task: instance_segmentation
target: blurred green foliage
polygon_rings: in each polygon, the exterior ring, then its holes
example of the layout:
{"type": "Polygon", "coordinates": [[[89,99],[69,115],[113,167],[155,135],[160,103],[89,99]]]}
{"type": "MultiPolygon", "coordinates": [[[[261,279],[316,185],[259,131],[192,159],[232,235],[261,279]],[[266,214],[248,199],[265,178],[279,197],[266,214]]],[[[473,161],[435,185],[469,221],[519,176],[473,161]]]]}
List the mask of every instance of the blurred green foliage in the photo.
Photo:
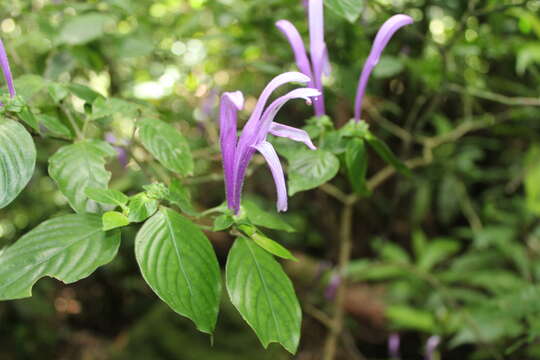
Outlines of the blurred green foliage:
{"type": "MultiPolygon", "coordinates": [[[[356,81],[376,30],[390,16],[399,12],[411,15],[416,21],[390,43],[369,84],[365,115],[371,130],[386,141],[400,158],[414,168],[412,177],[392,176],[377,178],[384,165],[371,150],[368,172],[374,192],[355,207],[353,260],[348,271],[351,284],[347,297],[347,324],[339,354],[340,358],[387,358],[386,341],[389,331],[401,334],[403,359],[420,358],[428,336],[439,335],[444,339],[437,351],[441,358],[480,359],[519,359],[539,357],[540,317],[540,221],[540,3],[536,1],[501,0],[364,0],[357,21],[353,10],[345,12],[327,3],[326,38],[333,70],[325,85],[328,114],[337,128],[350,120],[356,81]]],[[[252,109],[258,92],[272,76],[295,67],[290,49],[273,24],[280,19],[291,19],[307,39],[307,23],[301,1],[193,0],[125,1],[10,0],[0,3],[0,33],[10,56],[18,93],[33,105],[38,126],[48,137],[33,133],[39,150],[36,171],[27,189],[7,208],[0,211],[0,250],[53,214],[68,213],[67,202],[47,173],[47,158],[73,136],[66,113],[58,110],[57,103],[75,110],[80,124],[84,114],[111,129],[118,147],[130,142],[136,113],[154,113],[182,131],[194,152],[194,175],[189,191],[199,209],[220,205],[223,200],[216,109],[219,93],[240,89],[247,95],[247,112],[252,109]],[[106,97],[89,108],[84,104],[100,94],[106,97]]],[[[39,282],[31,299],[0,303],[0,359],[271,359],[288,358],[276,345],[266,352],[226,302],[213,342],[160,303],[139,276],[133,253],[133,241],[125,241],[116,260],[89,279],[67,286],[50,279],[39,282]]],[[[323,297],[330,270],[318,277],[316,270],[336,261],[336,228],[339,204],[326,192],[315,190],[294,195],[284,219],[298,231],[291,233],[268,231],[272,238],[290,246],[307,270],[288,267],[306,311],[298,359],[318,359],[324,329],[313,308],[324,310],[331,303],[323,297]]],[[[163,171],[137,146],[132,148],[142,164],[130,162],[126,168],[116,161],[108,165],[113,174],[111,187],[132,195],[159,178],[163,171]]],[[[256,166],[247,190],[258,195],[252,202],[264,209],[273,209],[274,190],[267,171],[256,166]]],[[[311,110],[293,103],[279,116],[281,121],[302,127],[311,110]]],[[[223,234],[209,233],[222,261],[232,240],[223,234]]],[[[332,182],[341,188],[349,187],[345,173],[332,182]]],[[[98,137],[105,137],[98,125],[89,125],[88,131],[98,137]]],[[[123,239],[134,239],[136,228],[124,230],[123,239]]],[[[336,170],[330,152],[326,171],[336,170]]],[[[302,189],[303,177],[293,189],[302,189]]]]}

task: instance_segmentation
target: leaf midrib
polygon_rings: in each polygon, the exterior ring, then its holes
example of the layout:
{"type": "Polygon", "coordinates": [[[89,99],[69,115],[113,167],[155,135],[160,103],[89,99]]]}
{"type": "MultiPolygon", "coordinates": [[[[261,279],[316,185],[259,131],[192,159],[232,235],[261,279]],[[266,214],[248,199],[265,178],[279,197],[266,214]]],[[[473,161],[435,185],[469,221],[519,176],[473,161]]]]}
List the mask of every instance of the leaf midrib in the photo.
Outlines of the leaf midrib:
{"type": "Polygon", "coordinates": [[[279,337],[278,341],[281,341],[283,339],[281,331],[278,323],[277,320],[275,312],[269,297],[268,288],[261,271],[260,266],[254,253],[249,243],[249,241],[245,240],[249,251],[251,255],[256,266],[257,272],[261,281],[263,285],[265,296],[270,307],[275,326],[276,329],[279,337]]]}

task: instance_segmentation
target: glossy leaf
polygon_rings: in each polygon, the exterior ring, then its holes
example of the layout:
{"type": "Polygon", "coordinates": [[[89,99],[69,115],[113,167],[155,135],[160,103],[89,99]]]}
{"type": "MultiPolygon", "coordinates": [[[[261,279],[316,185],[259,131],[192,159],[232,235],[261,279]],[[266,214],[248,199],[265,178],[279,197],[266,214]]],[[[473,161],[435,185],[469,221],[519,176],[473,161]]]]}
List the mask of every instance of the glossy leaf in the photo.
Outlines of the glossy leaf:
{"type": "Polygon", "coordinates": [[[384,142],[371,133],[367,133],[365,137],[367,142],[377,153],[383,160],[395,168],[399,172],[407,176],[412,176],[411,170],[402,162],[396,156],[384,142]]]}
{"type": "Polygon", "coordinates": [[[364,4],[364,0],[327,0],[323,3],[336,14],[352,23],[356,21],[361,13],[364,4]]]}
{"type": "Polygon", "coordinates": [[[289,157],[288,182],[289,192],[291,196],[299,192],[315,188],[322,184],[331,180],[337,173],[339,169],[339,159],[332,153],[320,149],[315,151],[307,150],[302,150],[297,152],[289,157]]]}
{"type": "Polygon", "coordinates": [[[265,348],[272,342],[278,342],[291,353],[295,353],[299,342],[302,313],[291,282],[278,262],[272,256],[249,239],[239,237],[235,242],[229,254],[226,267],[226,282],[229,295],[232,302],[244,319],[254,330],[265,348]]]}
{"type": "Polygon", "coordinates": [[[221,287],[220,269],[213,249],[209,241],[199,228],[181,215],[167,208],[163,208],[146,222],[138,233],[135,242],[136,258],[144,278],[154,292],[176,312],[191,319],[201,332],[212,333],[215,327],[219,306],[221,287]]]}
{"type": "Polygon", "coordinates": [[[259,232],[257,232],[251,235],[251,239],[258,245],[270,253],[274,255],[284,259],[293,260],[298,261],[291,252],[280,244],[264,235],[259,232]]]}
{"type": "Polygon", "coordinates": [[[85,190],[85,195],[89,198],[99,203],[120,206],[125,205],[129,201],[129,197],[117,190],[111,189],[105,189],[99,188],[87,187],[85,190]]]}
{"type": "Polygon", "coordinates": [[[139,136],[146,149],[163,165],[168,169],[185,176],[193,174],[193,159],[187,142],[183,135],[178,132],[174,127],[162,121],[156,119],[146,118],[139,122],[139,136]]]}
{"type": "Polygon", "coordinates": [[[157,200],[149,198],[145,193],[141,193],[132,197],[128,205],[128,217],[130,222],[140,222],[145,220],[156,212],[159,204],[157,200]]]}
{"type": "Polygon", "coordinates": [[[273,211],[269,212],[262,210],[255,202],[248,200],[244,200],[242,205],[250,222],[256,225],[272,229],[285,231],[290,232],[295,232],[294,228],[273,211]]]}
{"type": "Polygon", "coordinates": [[[348,178],[353,189],[356,193],[362,196],[368,195],[370,192],[367,186],[366,179],[368,160],[364,142],[362,139],[355,138],[348,141],[345,156],[345,161],[347,169],[348,178]]]}
{"type": "Polygon", "coordinates": [[[107,211],[102,215],[103,231],[108,231],[116,228],[123,227],[130,224],[129,220],[126,216],[119,212],[113,211],[107,211]]]}
{"type": "Polygon", "coordinates": [[[73,209],[78,213],[89,212],[97,212],[102,210],[95,201],[89,199],[85,193],[86,187],[99,188],[106,188],[112,174],[105,169],[106,158],[115,156],[116,152],[108,143],[97,140],[87,140],[60,148],[49,160],[49,174],[56,182],[61,192],[65,195],[73,209]]]}
{"type": "Polygon", "coordinates": [[[36,159],[36,151],[34,143],[31,136],[25,128],[18,122],[11,120],[0,118],[0,208],[4,208],[15,199],[28,183],[30,180],[34,171],[36,159]]]}
{"type": "Polygon", "coordinates": [[[105,233],[102,229],[102,224],[100,216],[89,214],[84,215],[72,214],[51,219],[44,222],[22,237],[13,245],[7,248],[0,256],[0,299],[5,300],[23,298],[31,296],[31,289],[37,280],[45,276],[53,277],[66,283],[72,283],[88,276],[99,267],[110,262],[116,255],[120,242],[120,234],[116,232],[105,233]]]}

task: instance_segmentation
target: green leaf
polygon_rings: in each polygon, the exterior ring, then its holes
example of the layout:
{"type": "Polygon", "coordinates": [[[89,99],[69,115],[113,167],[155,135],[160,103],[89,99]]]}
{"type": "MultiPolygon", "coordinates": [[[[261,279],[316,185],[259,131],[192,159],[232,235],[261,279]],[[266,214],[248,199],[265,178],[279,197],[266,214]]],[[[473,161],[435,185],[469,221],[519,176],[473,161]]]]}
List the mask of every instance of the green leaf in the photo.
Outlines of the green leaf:
{"type": "Polygon", "coordinates": [[[368,161],[367,153],[365,147],[364,141],[361,139],[355,138],[348,141],[345,157],[345,161],[348,173],[349,180],[354,191],[361,196],[365,196],[371,194],[367,186],[366,178],[368,161]]]}
{"type": "Polygon", "coordinates": [[[533,145],[528,151],[525,160],[525,176],[524,181],[526,198],[526,202],[528,210],[537,215],[540,215],[540,145],[533,145]]]}
{"type": "Polygon", "coordinates": [[[36,151],[34,143],[31,136],[21,124],[12,120],[0,118],[0,208],[3,208],[13,201],[29,182],[34,171],[36,159],[36,151]]]}
{"type": "Polygon", "coordinates": [[[270,253],[281,258],[291,260],[298,261],[298,259],[287,249],[280,244],[264,235],[259,232],[256,232],[249,237],[258,245],[270,253]]]}
{"type": "Polygon", "coordinates": [[[105,27],[108,24],[114,21],[110,16],[98,13],[89,13],[70,18],[61,28],[58,37],[58,42],[61,44],[76,45],[81,45],[96,39],[104,35],[105,27]]]}
{"type": "Polygon", "coordinates": [[[60,83],[50,82],[48,86],[48,90],[49,94],[51,97],[55,102],[55,103],[59,103],[69,95],[69,92],[65,85],[60,83]]]}
{"type": "Polygon", "coordinates": [[[146,193],[141,193],[132,197],[128,205],[128,218],[130,222],[140,222],[145,220],[156,212],[159,204],[157,200],[149,198],[146,193]]]}
{"type": "Polygon", "coordinates": [[[297,152],[289,158],[288,181],[289,192],[291,196],[299,192],[315,188],[322,184],[327,182],[333,178],[337,173],[339,169],[339,159],[331,152],[320,150],[303,150],[297,152]]]}
{"type": "Polygon", "coordinates": [[[85,194],[88,198],[100,203],[104,204],[120,206],[124,206],[129,201],[129,197],[117,190],[111,189],[96,188],[90,187],[85,188],[85,194]]]}
{"type": "Polygon", "coordinates": [[[392,305],[386,308],[386,315],[391,322],[401,328],[417,330],[432,333],[436,332],[435,320],[432,314],[428,311],[416,309],[411,307],[400,305],[392,305]]]}
{"type": "Polygon", "coordinates": [[[231,301],[247,323],[252,327],[265,348],[272,342],[278,342],[287,350],[294,354],[298,346],[300,335],[302,313],[292,284],[280,265],[271,255],[248,239],[240,237],[235,242],[228,256],[226,267],[226,284],[231,301]]]}
{"type": "Polygon", "coordinates": [[[36,117],[40,124],[44,126],[51,134],[69,139],[73,139],[73,135],[70,129],[57,118],[57,117],[45,114],[40,114],[36,116],[36,117]]]}
{"type": "Polygon", "coordinates": [[[221,286],[220,270],[215,253],[209,241],[199,228],[181,215],[167,208],[163,208],[146,222],[136,236],[135,245],[136,258],[144,278],[156,294],[176,312],[191,319],[200,331],[210,333],[214,330],[219,309],[221,286]]]}
{"type": "Polygon", "coordinates": [[[156,119],[146,118],[139,121],[139,134],[141,141],[146,149],[164,166],[171,171],[176,172],[184,176],[191,175],[194,167],[193,160],[187,141],[175,128],[168,124],[156,119]]]}
{"type": "Polygon", "coordinates": [[[429,271],[431,269],[436,265],[441,262],[447,259],[452,255],[459,251],[460,247],[459,242],[454,240],[444,239],[437,239],[433,241],[428,243],[423,250],[418,262],[418,268],[425,271],[429,271]]]}
{"type": "Polygon", "coordinates": [[[85,193],[86,187],[99,188],[106,188],[112,174],[105,169],[106,158],[115,156],[116,152],[108,143],[97,140],[86,140],[60,148],[49,160],[49,174],[57,184],[60,190],[67,198],[72,208],[78,213],[89,212],[98,212],[102,210],[95,201],[88,199],[85,193]]]}
{"type": "Polygon", "coordinates": [[[103,231],[108,231],[117,228],[126,226],[130,223],[127,217],[120,212],[112,211],[107,211],[102,215],[103,231]]]}
{"type": "Polygon", "coordinates": [[[231,227],[234,223],[234,218],[229,214],[223,214],[217,217],[216,217],[214,221],[212,230],[215,231],[222,231],[231,227]]]}
{"type": "Polygon", "coordinates": [[[101,98],[102,98],[102,95],[87,86],[80,84],[73,83],[68,85],[69,90],[76,96],[90,104],[92,104],[96,99],[101,98]]]}
{"type": "Polygon", "coordinates": [[[294,228],[280,217],[272,212],[272,213],[262,210],[254,201],[244,200],[242,203],[243,209],[245,210],[247,218],[254,224],[260,226],[272,229],[285,231],[290,232],[295,232],[294,228]]]}
{"type": "Polygon", "coordinates": [[[40,131],[38,119],[36,117],[28,106],[24,106],[18,114],[18,117],[34,130],[39,133],[40,131]]]}
{"type": "Polygon", "coordinates": [[[374,135],[372,133],[368,132],[365,137],[365,138],[368,143],[378,154],[384,161],[393,166],[396,170],[404,175],[408,176],[412,176],[412,173],[408,167],[396,157],[387,145],[381,140],[374,135]]]}
{"type": "Polygon", "coordinates": [[[327,0],[323,3],[336,14],[352,23],[354,23],[358,18],[363,8],[364,2],[363,0],[327,0]]]}
{"type": "Polygon", "coordinates": [[[72,283],[88,276],[100,266],[108,263],[116,256],[120,243],[120,234],[116,232],[103,233],[101,219],[98,215],[87,214],[83,215],[71,214],[47,220],[19,239],[16,243],[5,250],[0,256],[0,299],[5,300],[31,297],[32,286],[41,278],[45,276],[53,277],[65,283],[72,283]]]}
{"type": "Polygon", "coordinates": [[[187,214],[187,215],[194,216],[198,214],[193,207],[191,201],[191,196],[187,188],[183,186],[181,182],[177,179],[173,179],[169,187],[169,192],[166,198],[169,202],[179,207],[181,211],[187,214]]]}
{"type": "Polygon", "coordinates": [[[14,80],[14,85],[17,91],[17,95],[22,97],[26,102],[30,101],[33,96],[43,89],[46,85],[45,79],[40,76],[32,74],[26,74],[21,76],[14,80]]]}

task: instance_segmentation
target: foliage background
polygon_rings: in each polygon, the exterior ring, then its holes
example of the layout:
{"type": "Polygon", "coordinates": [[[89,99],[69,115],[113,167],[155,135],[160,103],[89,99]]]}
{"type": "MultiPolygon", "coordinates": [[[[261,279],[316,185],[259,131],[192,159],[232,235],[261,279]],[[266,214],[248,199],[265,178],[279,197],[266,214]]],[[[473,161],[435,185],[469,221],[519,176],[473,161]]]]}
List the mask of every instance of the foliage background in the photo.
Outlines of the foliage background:
{"type": "MultiPolygon", "coordinates": [[[[360,18],[353,23],[327,9],[325,34],[334,73],[326,82],[327,109],[337,128],[350,119],[356,81],[376,30],[390,15],[401,12],[413,16],[415,24],[400,31],[390,44],[370,83],[365,116],[373,131],[386,140],[397,155],[415,168],[413,178],[395,176],[373,155],[368,174],[375,193],[355,206],[353,259],[345,304],[347,318],[338,353],[342,359],[388,359],[387,341],[390,333],[399,333],[403,359],[422,358],[427,338],[436,335],[443,339],[435,354],[443,359],[534,358],[540,356],[537,343],[540,332],[539,281],[540,143],[540,5],[539,1],[364,0],[360,18]]],[[[43,79],[85,84],[106,96],[140,102],[177,127],[188,137],[196,158],[196,173],[190,191],[201,210],[222,203],[224,195],[217,142],[217,96],[223,91],[241,89],[248,97],[244,119],[266,82],[280,72],[294,69],[292,53],[273,22],[289,18],[307,39],[305,11],[299,2],[282,0],[253,1],[241,0],[93,1],[13,0],[0,3],[0,32],[10,56],[18,92],[44,113],[65,121],[41,90],[43,79]]],[[[89,278],[69,286],[48,278],[38,282],[31,299],[0,303],[0,359],[216,359],[289,358],[277,345],[265,351],[225,298],[213,343],[157,300],[141,278],[132,254],[135,225],[124,230],[120,256],[89,278]]],[[[299,359],[317,359],[326,330],[319,314],[332,306],[325,296],[337,256],[337,228],[340,206],[328,188],[295,194],[284,218],[298,230],[294,233],[271,232],[273,238],[293,249],[301,262],[284,264],[295,283],[305,314],[299,359]]],[[[69,212],[67,203],[47,174],[47,160],[63,141],[37,136],[38,164],[30,184],[16,201],[0,212],[0,249],[52,215],[69,212]]],[[[157,177],[153,171],[145,175],[132,160],[126,168],[111,161],[112,187],[131,194],[157,177]]],[[[273,209],[274,191],[265,168],[255,170],[245,189],[264,208],[273,209]]],[[[119,111],[107,125],[119,142],[129,141],[134,117],[119,111]]],[[[302,127],[312,110],[295,102],[279,115],[279,121],[302,127]]],[[[207,233],[223,262],[232,240],[226,233],[207,233]]],[[[153,170],[152,159],[136,146],[132,147],[143,166],[153,170]]],[[[347,177],[339,175],[332,184],[347,190],[347,177]]],[[[83,103],[71,98],[74,108],[84,113],[83,103]]],[[[96,126],[96,137],[106,135],[96,126]]]]}

